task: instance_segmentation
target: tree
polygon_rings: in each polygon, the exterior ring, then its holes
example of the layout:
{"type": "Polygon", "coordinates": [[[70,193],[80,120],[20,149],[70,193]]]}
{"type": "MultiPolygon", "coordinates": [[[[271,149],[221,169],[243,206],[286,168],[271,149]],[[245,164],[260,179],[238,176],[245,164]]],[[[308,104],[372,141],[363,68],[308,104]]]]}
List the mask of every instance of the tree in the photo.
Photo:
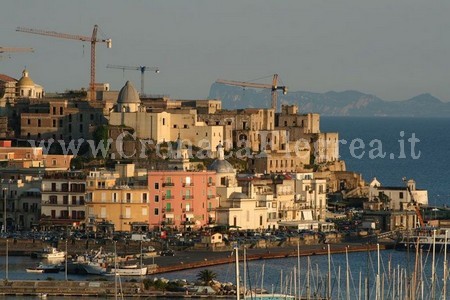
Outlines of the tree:
{"type": "Polygon", "coordinates": [[[204,282],[206,284],[210,284],[215,278],[216,280],[217,274],[211,270],[205,269],[201,271],[197,274],[197,279],[200,281],[204,282]]]}

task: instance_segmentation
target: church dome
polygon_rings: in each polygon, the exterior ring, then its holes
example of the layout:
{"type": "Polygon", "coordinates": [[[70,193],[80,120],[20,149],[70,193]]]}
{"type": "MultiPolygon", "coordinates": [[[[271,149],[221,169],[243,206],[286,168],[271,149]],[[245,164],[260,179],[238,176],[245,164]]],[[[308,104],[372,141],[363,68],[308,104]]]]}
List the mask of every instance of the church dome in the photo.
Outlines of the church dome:
{"type": "Polygon", "coordinates": [[[125,85],[120,91],[118,97],[117,103],[123,104],[128,103],[134,103],[139,104],[141,103],[138,92],[137,91],[130,81],[127,81],[125,85]]]}
{"type": "Polygon", "coordinates": [[[210,166],[209,164],[208,170],[215,171],[217,172],[215,173],[234,173],[234,169],[233,167],[228,161],[224,160],[216,159],[210,166]]]}
{"type": "Polygon", "coordinates": [[[34,87],[35,85],[35,84],[31,78],[30,79],[29,74],[27,70],[25,68],[22,73],[23,75],[19,80],[17,83],[17,86],[20,87],[34,87]]]}
{"type": "Polygon", "coordinates": [[[235,172],[233,167],[229,162],[225,160],[224,149],[221,143],[217,146],[218,157],[208,168],[208,170],[215,171],[217,172],[215,173],[233,173],[235,172]]]}

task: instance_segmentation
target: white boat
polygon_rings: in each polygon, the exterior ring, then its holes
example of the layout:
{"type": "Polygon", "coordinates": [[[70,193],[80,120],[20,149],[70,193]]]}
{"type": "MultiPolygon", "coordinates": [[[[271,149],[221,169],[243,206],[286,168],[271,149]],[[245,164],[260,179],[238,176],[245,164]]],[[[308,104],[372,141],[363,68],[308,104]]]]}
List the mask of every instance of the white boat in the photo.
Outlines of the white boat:
{"type": "Polygon", "coordinates": [[[251,294],[253,295],[248,295],[244,297],[244,300],[250,299],[253,300],[282,300],[295,299],[295,297],[290,295],[280,294],[251,294]]]}
{"type": "Polygon", "coordinates": [[[113,268],[107,273],[104,275],[110,275],[129,276],[143,276],[147,274],[147,267],[142,267],[140,268],[113,268]]]}
{"type": "Polygon", "coordinates": [[[87,274],[96,275],[102,275],[106,273],[107,271],[106,267],[104,266],[105,265],[97,262],[90,261],[86,262],[78,263],[86,272],[87,274]]]}
{"type": "Polygon", "coordinates": [[[436,250],[439,251],[445,248],[445,245],[450,245],[450,235],[446,236],[444,229],[428,228],[421,228],[417,229],[411,233],[407,233],[403,234],[401,239],[395,246],[395,250],[403,250],[414,249],[418,246],[420,249],[429,250],[432,248],[434,240],[436,250]]]}
{"type": "Polygon", "coordinates": [[[52,247],[46,247],[40,252],[36,252],[32,254],[32,257],[48,259],[48,260],[57,259],[64,259],[66,254],[64,251],[60,251],[56,249],[58,248],[52,247]]]}

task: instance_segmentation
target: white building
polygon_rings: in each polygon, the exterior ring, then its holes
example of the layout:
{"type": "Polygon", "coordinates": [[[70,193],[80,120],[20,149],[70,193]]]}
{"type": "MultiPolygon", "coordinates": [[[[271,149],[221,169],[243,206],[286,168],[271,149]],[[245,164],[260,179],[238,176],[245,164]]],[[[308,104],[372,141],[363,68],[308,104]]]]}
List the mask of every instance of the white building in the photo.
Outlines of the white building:
{"type": "Polygon", "coordinates": [[[375,177],[369,185],[369,201],[366,208],[373,210],[377,210],[375,207],[377,203],[380,203],[384,210],[392,210],[396,211],[401,210],[407,210],[412,209],[412,205],[416,203],[423,206],[428,205],[428,194],[427,190],[419,189],[416,188],[416,182],[412,179],[408,180],[405,186],[399,187],[382,186],[380,182],[375,177]],[[370,207],[370,203],[373,203],[374,207],[370,207]]]}

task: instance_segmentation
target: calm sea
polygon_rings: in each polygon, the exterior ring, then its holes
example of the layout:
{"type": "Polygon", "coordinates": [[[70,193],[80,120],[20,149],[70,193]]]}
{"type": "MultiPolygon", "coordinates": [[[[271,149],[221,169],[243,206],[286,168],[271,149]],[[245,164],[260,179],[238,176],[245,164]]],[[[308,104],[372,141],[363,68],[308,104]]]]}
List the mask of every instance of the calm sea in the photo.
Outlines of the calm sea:
{"type": "Polygon", "coordinates": [[[347,141],[346,145],[340,144],[340,157],[346,161],[347,170],[355,171],[361,173],[364,179],[369,182],[375,176],[384,186],[403,186],[402,177],[415,178],[418,188],[427,189],[428,191],[430,205],[439,205],[450,204],[450,118],[396,118],[372,117],[368,118],[356,117],[321,117],[321,132],[339,132],[339,138],[347,141]],[[419,140],[415,145],[414,152],[411,156],[411,143],[407,140],[414,136],[419,140]],[[381,158],[379,154],[380,145],[385,157],[381,158]],[[353,152],[351,145],[353,140],[353,152]]]}

